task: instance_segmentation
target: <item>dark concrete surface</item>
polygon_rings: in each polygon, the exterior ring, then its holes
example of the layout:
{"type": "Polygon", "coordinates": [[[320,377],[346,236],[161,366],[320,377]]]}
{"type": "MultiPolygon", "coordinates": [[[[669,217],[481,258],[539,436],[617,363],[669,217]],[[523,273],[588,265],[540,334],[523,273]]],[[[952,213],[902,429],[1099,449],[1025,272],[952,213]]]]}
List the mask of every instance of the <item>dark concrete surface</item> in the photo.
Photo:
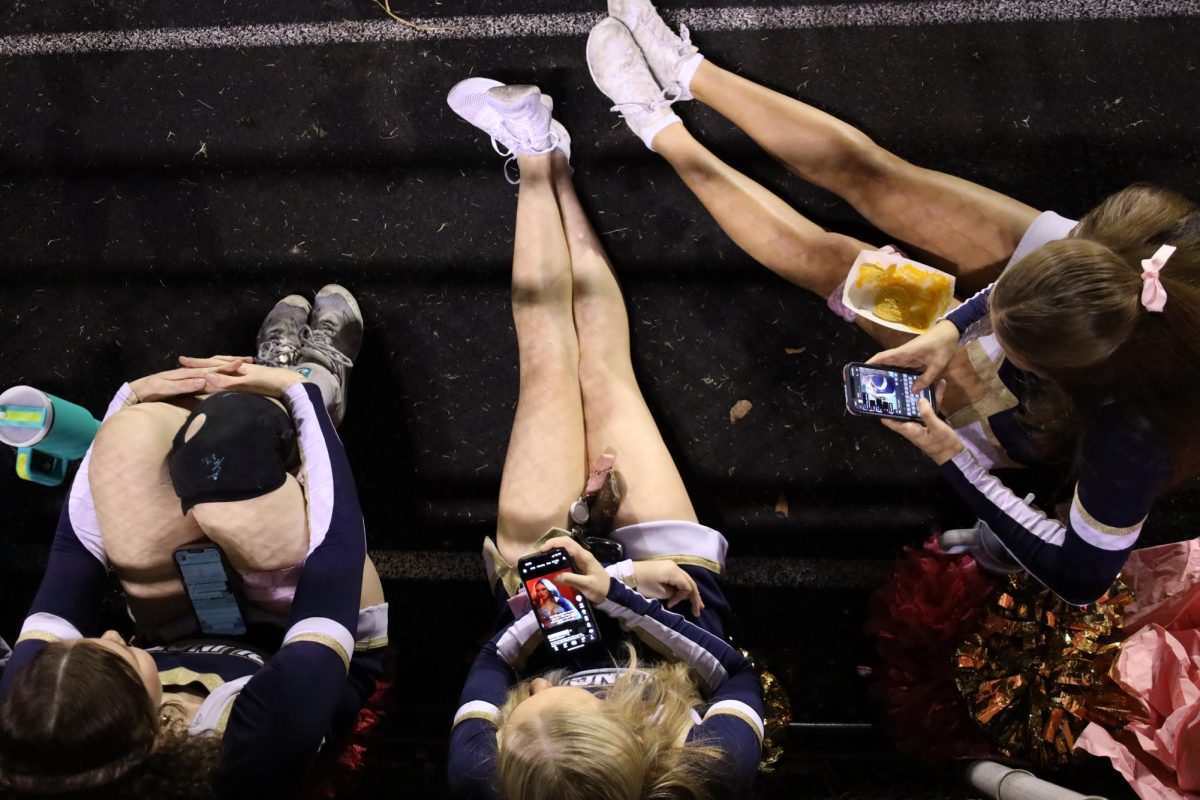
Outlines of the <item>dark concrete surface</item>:
{"type": "MultiPolygon", "coordinates": [[[[738,640],[767,654],[790,690],[799,721],[866,724],[874,720],[857,667],[871,663],[871,647],[860,634],[867,594],[902,546],[967,518],[916,451],[870,422],[845,417],[839,367],[875,352],[867,336],[829,315],[822,302],[755,265],[730,243],[664,164],[621,126],[587,76],[581,37],[536,38],[0,58],[0,384],[30,383],[101,412],[119,383],[171,365],[178,354],[247,353],[261,317],[278,296],[339,281],[355,291],[368,319],[342,434],[357,474],[371,545],[395,576],[418,574],[418,553],[447,554],[422,581],[390,580],[394,641],[421,640],[398,664],[402,683],[416,688],[388,723],[389,759],[371,765],[381,787],[405,770],[414,796],[437,796],[443,741],[463,673],[488,621],[484,586],[476,582],[478,542],[494,526],[495,500],[517,389],[516,353],[507,296],[515,197],[485,139],[444,107],[445,91],[468,74],[541,84],[573,135],[577,185],[623,281],[632,318],[635,368],[704,521],[729,536],[738,640]],[[445,631],[405,605],[434,587],[463,597],[463,627],[445,631]],[[731,424],[728,409],[743,398],[755,405],[746,419],[731,424]],[[822,562],[842,576],[832,589],[820,580],[822,562]],[[789,517],[774,513],[780,494],[789,499],[789,517]]],[[[1132,181],[1152,181],[1197,197],[1197,17],[1164,19],[695,33],[711,60],[827,109],[912,161],[979,181],[1042,208],[1076,216],[1132,181]]],[[[53,7],[23,1],[0,11],[0,34],[380,18],[373,2],[179,3],[128,1],[53,7]]],[[[6,451],[0,454],[0,633],[11,639],[24,613],[64,492],[19,482],[6,451]]],[[[784,174],[751,142],[708,109],[689,104],[680,113],[700,140],[831,228],[884,244],[845,204],[784,174]]],[[[887,796],[887,779],[864,789],[863,771],[826,756],[790,766],[766,791],[777,796],[887,796]]],[[[1195,484],[1160,502],[1145,531],[1146,544],[1183,538],[1200,530],[1195,484]]],[[[480,0],[454,7],[452,14],[588,11],[591,4],[548,0],[480,0]]],[[[393,6],[412,17],[452,13],[438,0],[393,6]]],[[[811,752],[822,737],[811,728],[796,734],[796,751],[811,752]]]]}

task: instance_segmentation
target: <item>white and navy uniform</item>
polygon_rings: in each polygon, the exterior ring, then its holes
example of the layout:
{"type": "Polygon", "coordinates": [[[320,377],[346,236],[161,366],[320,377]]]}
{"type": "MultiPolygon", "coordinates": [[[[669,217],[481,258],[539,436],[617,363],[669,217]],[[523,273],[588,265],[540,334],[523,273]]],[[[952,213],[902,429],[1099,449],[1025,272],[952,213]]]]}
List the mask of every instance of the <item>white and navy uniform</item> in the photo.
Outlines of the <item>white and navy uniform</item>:
{"type": "MultiPolygon", "coordinates": [[[[724,566],[726,539],[714,530],[688,521],[661,521],[629,526],[614,531],[611,537],[623,543],[630,559],[671,558],[696,581],[706,607],[698,618],[692,616],[686,600],[669,610],[628,587],[625,582],[632,573],[632,559],[607,566],[611,581],[605,601],[593,607],[604,614],[598,619],[608,652],[574,663],[576,670],[563,683],[584,688],[601,696],[620,672],[611,665],[623,630],[659,658],[687,663],[699,677],[705,705],[693,711],[693,723],[685,744],[717,746],[728,758],[722,765],[723,778],[749,791],[760,759],[764,724],[763,694],[759,675],[750,662],[726,642],[723,619],[729,610],[718,577],[724,566]]],[[[451,791],[457,797],[497,798],[495,757],[498,713],[513,685],[538,673],[529,667],[536,661],[543,635],[532,611],[515,620],[502,614],[501,628],[481,650],[468,675],[453,724],[448,768],[451,791]]]]}
{"type": "MultiPolygon", "coordinates": [[[[198,640],[150,650],[165,686],[203,687],[208,693],[188,731],[195,734],[209,733],[221,736],[224,747],[215,785],[221,797],[292,797],[302,789],[306,768],[331,730],[350,724],[373,691],[381,666],[387,628],[387,604],[360,610],[361,581],[366,553],[365,531],[353,477],[343,448],[316,386],[305,382],[289,388],[283,399],[298,430],[307,481],[311,544],[295,594],[281,648],[270,657],[238,643],[198,640]]],[[[99,635],[97,609],[108,585],[107,565],[83,466],[61,515],[46,573],[0,684],[0,697],[23,666],[49,642],[99,635]]],[[[112,402],[109,415],[125,405],[127,385],[112,402]]]]}
{"type": "MultiPolygon", "coordinates": [[[[1168,485],[1171,474],[1170,455],[1145,424],[1120,403],[1104,405],[1082,434],[1078,472],[1068,523],[1064,525],[1025,502],[990,473],[993,468],[1037,465],[1032,440],[1016,416],[1031,377],[1008,362],[990,325],[989,304],[991,285],[945,316],[960,330],[961,340],[988,390],[984,400],[948,418],[957,429],[966,449],[939,469],[968,505],[990,527],[1013,558],[1031,574],[1070,604],[1085,605],[1101,597],[1122,569],[1157,495],[1168,485]]],[[[1045,243],[1067,237],[1077,222],[1046,211],[1029,227],[1010,260],[1009,266],[1045,243]]]]}

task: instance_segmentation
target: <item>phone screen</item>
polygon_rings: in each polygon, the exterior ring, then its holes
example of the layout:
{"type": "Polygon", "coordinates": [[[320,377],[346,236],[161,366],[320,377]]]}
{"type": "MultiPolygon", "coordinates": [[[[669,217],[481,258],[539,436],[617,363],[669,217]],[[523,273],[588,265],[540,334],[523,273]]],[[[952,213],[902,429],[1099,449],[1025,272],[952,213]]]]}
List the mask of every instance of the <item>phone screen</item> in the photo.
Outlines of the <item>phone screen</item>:
{"type": "Polygon", "coordinates": [[[909,420],[919,420],[918,401],[922,396],[932,404],[934,400],[931,389],[924,389],[917,395],[912,394],[913,383],[920,376],[918,372],[891,367],[850,363],[845,370],[847,408],[853,413],[909,420]]]}
{"type": "Polygon", "coordinates": [[[175,551],[174,556],[189,598],[203,633],[217,635],[240,635],[246,633],[246,626],[235,596],[231,589],[228,575],[219,550],[214,545],[205,547],[183,548],[175,551]]]}
{"type": "Polygon", "coordinates": [[[552,652],[568,652],[580,649],[599,640],[599,635],[590,606],[584,596],[575,589],[556,580],[561,574],[575,572],[570,557],[564,549],[556,548],[547,552],[522,558],[518,563],[518,568],[535,615],[544,631],[546,640],[552,652]]]}

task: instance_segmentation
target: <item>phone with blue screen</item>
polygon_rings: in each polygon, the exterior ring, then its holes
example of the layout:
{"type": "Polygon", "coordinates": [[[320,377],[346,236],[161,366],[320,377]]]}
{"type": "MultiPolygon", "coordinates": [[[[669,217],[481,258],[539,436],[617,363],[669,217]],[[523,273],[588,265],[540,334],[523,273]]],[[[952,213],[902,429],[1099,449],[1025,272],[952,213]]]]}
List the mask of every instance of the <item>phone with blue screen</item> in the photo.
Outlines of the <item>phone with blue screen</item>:
{"type": "Polygon", "coordinates": [[[174,558],[202,633],[206,635],[238,636],[246,633],[246,625],[237,598],[232,589],[228,571],[220,549],[214,545],[183,546],[174,551],[174,558]]]}
{"type": "Polygon", "coordinates": [[[844,367],[843,373],[847,409],[851,414],[873,416],[908,421],[921,421],[917,402],[923,397],[934,407],[935,400],[932,390],[927,387],[914,396],[912,389],[914,382],[922,373],[918,370],[898,367],[860,363],[850,363],[844,367]]]}

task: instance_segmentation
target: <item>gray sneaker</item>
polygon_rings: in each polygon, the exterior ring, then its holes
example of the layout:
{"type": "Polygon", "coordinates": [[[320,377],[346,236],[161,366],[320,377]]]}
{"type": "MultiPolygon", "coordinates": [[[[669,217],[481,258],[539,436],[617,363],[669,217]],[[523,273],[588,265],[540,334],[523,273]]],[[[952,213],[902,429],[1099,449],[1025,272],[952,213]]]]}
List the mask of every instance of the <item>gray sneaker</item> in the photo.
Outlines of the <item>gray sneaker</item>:
{"type": "Polygon", "coordinates": [[[363,317],[356,301],[349,291],[340,285],[330,284],[318,291],[308,323],[301,332],[301,343],[299,371],[319,386],[333,423],[338,426],[345,414],[348,376],[360,350],[364,331],[363,317]]]}
{"type": "Polygon", "coordinates": [[[268,314],[261,325],[256,338],[256,363],[274,367],[291,367],[300,362],[301,334],[308,321],[312,307],[306,298],[292,294],[278,301],[268,314]]]}

